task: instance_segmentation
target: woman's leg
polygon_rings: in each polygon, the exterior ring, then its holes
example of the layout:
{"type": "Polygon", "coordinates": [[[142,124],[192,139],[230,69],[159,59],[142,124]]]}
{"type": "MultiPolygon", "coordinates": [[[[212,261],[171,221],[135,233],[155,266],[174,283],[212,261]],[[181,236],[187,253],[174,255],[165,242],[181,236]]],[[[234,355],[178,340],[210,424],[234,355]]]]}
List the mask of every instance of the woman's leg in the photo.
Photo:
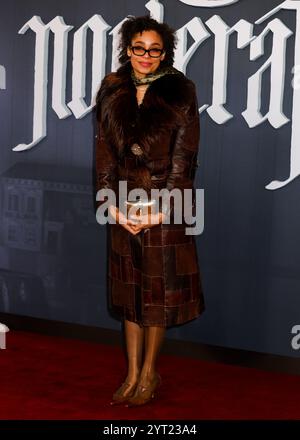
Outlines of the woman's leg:
{"type": "Polygon", "coordinates": [[[131,406],[142,405],[148,402],[154,396],[154,392],[159,385],[161,381],[160,375],[156,371],[156,363],[159,351],[160,350],[165,332],[165,328],[151,326],[145,328],[145,357],[138,384],[134,394],[128,401],[127,406],[131,406]]]}
{"type": "Polygon", "coordinates": [[[125,332],[127,352],[128,362],[128,373],[126,381],[134,384],[138,380],[141,371],[144,340],[144,328],[133,322],[125,319],[124,323],[125,327],[125,332]]]}
{"type": "Polygon", "coordinates": [[[154,378],[156,371],[156,363],[159,352],[162,345],[163,340],[165,333],[165,327],[160,327],[150,326],[145,328],[145,357],[143,366],[141,372],[140,378],[143,382],[150,380],[150,381],[154,378]]]}
{"type": "Polygon", "coordinates": [[[112,406],[114,404],[121,403],[126,400],[129,396],[133,395],[135,389],[137,385],[141,369],[143,349],[144,337],[144,328],[133,322],[129,321],[125,319],[124,322],[127,354],[128,368],[128,373],[126,378],[124,382],[113,395],[113,399],[111,402],[112,406]]]}

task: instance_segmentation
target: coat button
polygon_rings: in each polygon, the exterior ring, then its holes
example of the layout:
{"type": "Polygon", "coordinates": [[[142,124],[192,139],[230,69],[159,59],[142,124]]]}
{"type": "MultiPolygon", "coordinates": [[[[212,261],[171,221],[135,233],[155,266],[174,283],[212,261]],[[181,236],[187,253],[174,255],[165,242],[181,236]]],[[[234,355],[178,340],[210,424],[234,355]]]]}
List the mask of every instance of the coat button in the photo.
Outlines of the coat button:
{"type": "Polygon", "coordinates": [[[139,156],[143,154],[143,150],[142,149],[139,145],[138,143],[133,143],[131,146],[131,150],[133,153],[134,154],[139,156]]]}

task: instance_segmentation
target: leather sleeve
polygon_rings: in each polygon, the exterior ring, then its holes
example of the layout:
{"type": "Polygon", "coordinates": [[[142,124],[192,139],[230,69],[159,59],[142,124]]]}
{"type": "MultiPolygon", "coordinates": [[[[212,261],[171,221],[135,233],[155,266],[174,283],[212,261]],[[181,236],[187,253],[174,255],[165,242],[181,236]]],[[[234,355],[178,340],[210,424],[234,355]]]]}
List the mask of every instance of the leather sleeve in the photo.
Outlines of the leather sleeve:
{"type": "MultiPolygon", "coordinates": [[[[194,201],[194,180],[198,163],[197,159],[198,155],[200,135],[200,126],[198,106],[198,102],[195,84],[191,81],[192,89],[191,98],[186,110],[186,114],[187,118],[185,124],[178,128],[176,133],[172,151],[171,168],[167,181],[166,187],[170,192],[173,188],[177,188],[181,191],[182,203],[181,207],[183,216],[184,198],[183,189],[191,188],[193,192],[193,203],[194,201]]],[[[175,203],[175,207],[173,196],[170,199],[170,207],[169,211],[163,203],[163,211],[167,213],[170,217],[170,220],[174,218],[175,209],[180,209],[175,203]]]]}
{"type": "MultiPolygon", "coordinates": [[[[98,120],[97,124],[96,147],[95,155],[96,177],[96,194],[100,189],[109,188],[114,190],[116,195],[117,175],[117,167],[118,163],[116,159],[115,155],[110,145],[107,143],[103,134],[101,123],[98,120]]],[[[101,206],[107,199],[107,198],[101,201],[97,201],[97,207],[101,206]]]]}

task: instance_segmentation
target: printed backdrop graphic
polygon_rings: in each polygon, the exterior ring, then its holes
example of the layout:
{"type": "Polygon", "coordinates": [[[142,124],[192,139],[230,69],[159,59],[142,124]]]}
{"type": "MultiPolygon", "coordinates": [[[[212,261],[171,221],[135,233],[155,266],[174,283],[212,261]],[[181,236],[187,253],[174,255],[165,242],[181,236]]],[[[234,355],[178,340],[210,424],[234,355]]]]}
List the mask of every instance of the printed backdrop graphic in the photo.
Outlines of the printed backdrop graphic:
{"type": "Polygon", "coordinates": [[[179,38],[174,65],[196,83],[198,96],[201,132],[196,187],[204,189],[204,232],[196,237],[206,306],[205,314],[190,323],[167,330],[167,337],[227,347],[298,357],[300,353],[300,71],[300,1],[260,0],[121,0],[109,2],[104,0],[49,2],[12,0],[1,3],[0,32],[0,311],[16,314],[115,329],[120,329],[120,322],[109,313],[107,291],[107,226],[97,224],[95,202],[95,94],[104,75],[117,69],[118,30],[127,15],[143,15],[149,12],[159,21],[166,21],[176,30],[179,38]]]}

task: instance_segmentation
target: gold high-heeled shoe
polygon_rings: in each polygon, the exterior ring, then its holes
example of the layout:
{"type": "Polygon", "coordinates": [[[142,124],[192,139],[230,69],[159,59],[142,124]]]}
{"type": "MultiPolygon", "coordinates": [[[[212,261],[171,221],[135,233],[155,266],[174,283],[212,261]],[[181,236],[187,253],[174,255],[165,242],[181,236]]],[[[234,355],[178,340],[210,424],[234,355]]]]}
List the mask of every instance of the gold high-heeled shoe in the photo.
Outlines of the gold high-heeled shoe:
{"type": "Polygon", "coordinates": [[[124,406],[129,407],[144,405],[149,402],[157,396],[157,391],[162,382],[161,377],[158,372],[156,373],[153,380],[151,381],[149,385],[146,386],[140,383],[137,386],[134,395],[130,398],[128,400],[127,404],[124,406]]]}
{"type": "Polygon", "coordinates": [[[135,384],[128,383],[130,382],[125,381],[118,389],[113,395],[112,401],[110,403],[111,406],[121,404],[125,402],[131,397],[134,395],[136,388],[138,384],[138,380],[135,384]],[[132,386],[132,390],[127,394],[124,394],[124,392],[129,387],[132,386]]]}

